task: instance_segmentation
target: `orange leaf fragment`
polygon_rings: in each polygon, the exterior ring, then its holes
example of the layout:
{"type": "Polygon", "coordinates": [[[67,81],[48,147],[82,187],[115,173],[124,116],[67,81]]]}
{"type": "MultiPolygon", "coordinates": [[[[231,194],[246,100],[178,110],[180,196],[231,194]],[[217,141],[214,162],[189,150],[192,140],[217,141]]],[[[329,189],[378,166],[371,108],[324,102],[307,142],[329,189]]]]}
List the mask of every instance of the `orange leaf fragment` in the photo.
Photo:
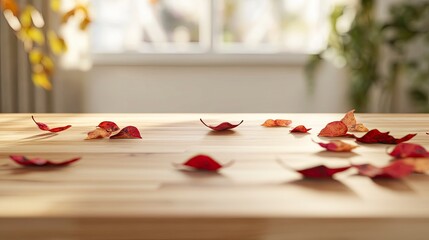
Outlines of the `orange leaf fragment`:
{"type": "Polygon", "coordinates": [[[102,128],[96,128],[96,129],[87,133],[87,137],[86,140],[97,139],[108,137],[110,136],[112,132],[106,130],[102,128]]]}
{"type": "Polygon", "coordinates": [[[349,131],[352,132],[368,132],[369,130],[368,128],[361,123],[359,123],[349,128],[349,131]]]}
{"type": "Polygon", "coordinates": [[[405,163],[413,166],[414,168],[414,172],[419,173],[425,173],[429,171],[429,158],[405,158],[398,161],[402,161],[405,163]]]}
{"type": "Polygon", "coordinates": [[[269,127],[288,127],[292,122],[291,120],[279,119],[274,119],[276,120],[271,119],[267,119],[262,125],[262,126],[269,127]]]}
{"type": "Polygon", "coordinates": [[[350,111],[346,113],[346,114],[342,119],[341,121],[345,124],[350,132],[367,132],[370,130],[361,123],[357,123],[354,113],[355,111],[355,109],[354,109],[350,111]]]}

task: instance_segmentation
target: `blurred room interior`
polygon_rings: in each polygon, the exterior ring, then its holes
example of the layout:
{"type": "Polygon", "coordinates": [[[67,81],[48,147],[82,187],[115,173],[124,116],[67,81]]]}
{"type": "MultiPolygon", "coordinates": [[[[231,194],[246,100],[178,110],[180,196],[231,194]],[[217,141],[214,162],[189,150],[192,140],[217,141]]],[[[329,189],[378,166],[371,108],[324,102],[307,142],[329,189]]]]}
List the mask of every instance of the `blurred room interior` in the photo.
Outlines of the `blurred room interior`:
{"type": "Polygon", "coordinates": [[[359,112],[429,112],[429,75],[428,32],[429,18],[428,1],[390,0],[328,0],[179,0],[51,0],[1,0],[3,13],[0,22],[0,101],[0,112],[7,113],[36,112],[81,113],[124,112],[136,113],[195,112],[253,113],[282,112],[343,112],[354,107],[359,112]]]}

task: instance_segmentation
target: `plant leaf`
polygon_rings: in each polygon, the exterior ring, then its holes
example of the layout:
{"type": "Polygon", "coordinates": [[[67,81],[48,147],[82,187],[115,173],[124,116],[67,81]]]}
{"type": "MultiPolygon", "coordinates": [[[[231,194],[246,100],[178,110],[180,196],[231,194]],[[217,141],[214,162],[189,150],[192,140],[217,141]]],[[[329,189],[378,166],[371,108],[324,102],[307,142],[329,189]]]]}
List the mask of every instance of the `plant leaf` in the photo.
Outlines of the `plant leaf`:
{"type": "Polygon", "coordinates": [[[299,125],[297,126],[291,130],[289,131],[292,133],[308,133],[308,131],[309,131],[313,128],[307,128],[303,125],[299,125]]]}
{"type": "Polygon", "coordinates": [[[306,178],[331,178],[337,173],[342,172],[350,168],[350,166],[338,168],[330,168],[326,166],[322,165],[320,165],[313,167],[299,170],[295,170],[304,176],[306,178]]]}
{"type": "Polygon", "coordinates": [[[235,125],[228,122],[224,122],[216,126],[210,126],[205,123],[202,119],[199,120],[207,127],[215,131],[220,131],[229,130],[237,127],[243,123],[245,121],[243,120],[239,123],[235,125]]]}
{"type": "Polygon", "coordinates": [[[429,171],[429,158],[404,158],[399,160],[399,161],[403,161],[405,163],[413,166],[414,168],[414,172],[419,173],[425,173],[429,171]]]}
{"type": "Polygon", "coordinates": [[[408,143],[399,143],[389,154],[389,155],[395,158],[422,158],[429,157],[429,154],[426,149],[422,146],[418,144],[408,143]]]}
{"type": "Polygon", "coordinates": [[[409,134],[399,139],[392,137],[394,136],[389,135],[389,132],[382,133],[377,129],[373,129],[360,138],[356,138],[357,143],[358,142],[365,143],[373,143],[394,144],[398,144],[409,140],[418,134],[409,134]]]}
{"type": "Polygon", "coordinates": [[[354,167],[356,167],[358,171],[359,175],[366,176],[372,178],[402,178],[407,176],[411,174],[414,170],[414,166],[406,163],[407,162],[401,161],[395,161],[390,164],[384,167],[377,167],[370,164],[355,165],[354,167]]]}
{"type": "Polygon", "coordinates": [[[325,128],[322,129],[318,136],[323,137],[336,137],[347,136],[348,127],[341,121],[333,121],[335,122],[328,123],[325,128]]]}
{"type": "Polygon", "coordinates": [[[109,132],[114,132],[119,130],[120,129],[117,125],[116,123],[109,121],[104,121],[100,123],[97,127],[101,128],[109,132]]]}
{"type": "Polygon", "coordinates": [[[289,126],[292,122],[291,120],[279,119],[274,120],[272,119],[267,119],[262,125],[262,126],[269,127],[285,127],[289,126]]]}
{"type": "Polygon", "coordinates": [[[105,138],[110,136],[112,133],[113,132],[108,131],[103,128],[101,128],[97,127],[96,129],[87,133],[87,137],[86,140],[97,139],[105,138]]]}
{"type": "Polygon", "coordinates": [[[348,129],[351,132],[368,132],[369,130],[368,128],[361,123],[359,123],[353,126],[348,129]]]}
{"type": "Polygon", "coordinates": [[[121,131],[115,135],[110,137],[110,139],[140,139],[142,138],[139,131],[136,127],[132,126],[128,126],[124,128],[121,131]]]}
{"type": "Polygon", "coordinates": [[[222,168],[229,166],[233,163],[231,162],[227,164],[223,165],[222,165],[209,156],[205,155],[198,155],[189,159],[189,160],[182,164],[176,164],[176,168],[177,167],[183,166],[192,168],[198,170],[211,171],[215,172],[222,168]]]}
{"type": "Polygon", "coordinates": [[[40,122],[36,122],[36,119],[35,121],[34,116],[32,116],[32,119],[36,124],[39,128],[40,130],[47,131],[55,133],[63,131],[68,129],[72,126],[70,125],[64,126],[62,127],[50,128],[45,124],[40,122]]]}
{"type": "Polygon", "coordinates": [[[41,158],[35,158],[31,159],[24,157],[26,156],[15,155],[11,155],[10,158],[12,160],[18,164],[19,164],[23,166],[33,166],[37,167],[52,166],[58,166],[58,167],[62,166],[66,166],[81,159],[80,157],[75,158],[68,160],[60,162],[52,162],[52,161],[41,158]]]}
{"type": "Polygon", "coordinates": [[[318,144],[322,147],[326,149],[327,151],[336,152],[350,152],[354,149],[358,147],[359,146],[352,145],[339,140],[333,140],[328,143],[316,142],[318,144]]]}
{"type": "Polygon", "coordinates": [[[357,123],[354,113],[355,111],[355,109],[354,109],[350,111],[346,113],[346,114],[342,119],[341,121],[345,124],[350,132],[368,132],[368,128],[367,128],[361,123],[357,123]]]}

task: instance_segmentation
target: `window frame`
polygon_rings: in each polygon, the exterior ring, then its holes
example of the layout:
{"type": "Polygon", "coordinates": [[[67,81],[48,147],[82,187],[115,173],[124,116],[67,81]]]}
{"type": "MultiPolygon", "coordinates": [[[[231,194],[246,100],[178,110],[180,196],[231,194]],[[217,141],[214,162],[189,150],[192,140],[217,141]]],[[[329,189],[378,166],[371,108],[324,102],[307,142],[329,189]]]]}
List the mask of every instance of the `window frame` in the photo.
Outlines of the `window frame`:
{"type": "Polygon", "coordinates": [[[243,52],[219,52],[215,50],[217,42],[215,38],[217,37],[217,31],[220,26],[221,21],[215,17],[215,13],[218,9],[219,5],[219,1],[215,0],[209,0],[209,14],[208,18],[209,22],[209,45],[207,51],[183,53],[160,53],[118,52],[107,53],[91,52],[94,66],[125,65],[130,66],[146,65],[150,66],[175,65],[181,66],[186,65],[204,66],[205,65],[262,65],[303,65],[307,62],[308,58],[312,53],[277,52],[243,52]]]}

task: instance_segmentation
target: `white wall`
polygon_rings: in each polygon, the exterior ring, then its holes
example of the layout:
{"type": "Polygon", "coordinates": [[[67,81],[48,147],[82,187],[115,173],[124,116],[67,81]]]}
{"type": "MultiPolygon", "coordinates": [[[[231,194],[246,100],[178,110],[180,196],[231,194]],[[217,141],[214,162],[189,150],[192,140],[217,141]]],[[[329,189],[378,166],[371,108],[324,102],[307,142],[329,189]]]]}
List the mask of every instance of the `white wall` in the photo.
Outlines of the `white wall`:
{"type": "Polygon", "coordinates": [[[57,96],[57,111],[64,112],[200,112],[343,112],[348,109],[347,102],[346,80],[342,72],[327,64],[322,67],[318,75],[316,90],[314,95],[309,95],[303,70],[303,64],[265,65],[259,66],[255,65],[213,66],[208,65],[202,66],[183,65],[179,66],[109,66],[94,66],[89,72],[64,72],[59,83],[60,92],[57,96]]]}

